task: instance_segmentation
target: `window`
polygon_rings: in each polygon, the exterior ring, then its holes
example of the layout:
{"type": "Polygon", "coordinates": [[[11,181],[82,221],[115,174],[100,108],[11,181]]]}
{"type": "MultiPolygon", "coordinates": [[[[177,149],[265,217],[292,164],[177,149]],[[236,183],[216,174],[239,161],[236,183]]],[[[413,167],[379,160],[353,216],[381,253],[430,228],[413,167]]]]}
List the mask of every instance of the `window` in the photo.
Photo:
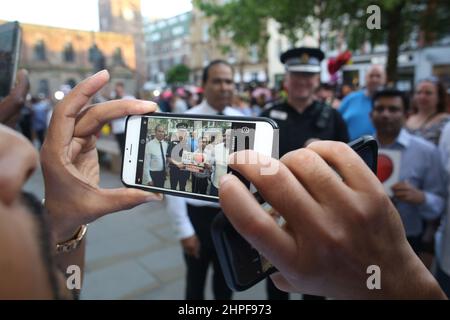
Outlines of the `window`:
{"type": "Polygon", "coordinates": [[[203,42],[208,42],[209,40],[209,27],[206,23],[204,26],[203,24],[202,37],[203,42]]]}
{"type": "Polygon", "coordinates": [[[250,59],[251,63],[257,63],[259,60],[258,47],[256,45],[252,45],[250,49],[250,59]]]}
{"type": "Polygon", "coordinates": [[[77,83],[75,79],[71,78],[66,81],[66,85],[68,85],[72,90],[76,85],[77,83]]]}
{"type": "Polygon", "coordinates": [[[173,34],[175,36],[180,35],[184,33],[184,29],[183,26],[177,26],[173,28],[172,31],[172,36],[173,34]]]}
{"type": "Polygon", "coordinates": [[[42,94],[46,96],[47,97],[49,97],[49,83],[48,79],[40,79],[38,85],[38,94],[42,94]]]}
{"type": "Polygon", "coordinates": [[[75,53],[73,47],[71,43],[67,43],[64,48],[63,54],[63,58],[64,62],[74,62],[75,60],[75,53]]]}
{"type": "Polygon", "coordinates": [[[181,48],[182,44],[182,41],[180,39],[176,39],[178,40],[173,41],[172,45],[174,50],[181,48]]]}
{"type": "Polygon", "coordinates": [[[159,33],[153,33],[152,35],[151,33],[150,40],[153,42],[159,41],[161,38],[161,34],[159,33]]]}
{"type": "Polygon", "coordinates": [[[34,56],[35,60],[40,61],[46,61],[46,49],[45,44],[43,40],[40,40],[35,44],[34,49],[34,56]]]}
{"type": "Polygon", "coordinates": [[[105,57],[102,52],[97,46],[96,44],[93,44],[89,50],[89,62],[93,63],[94,69],[95,71],[99,71],[105,69],[106,66],[105,61],[105,57]]]}
{"type": "Polygon", "coordinates": [[[118,65],[122,65],[123,67],[124,63],[122,53],[122,52],[121,48],[116,48],[113,55],[113,64],[118,65]]]}
{"type": "Polygon", "coordinates": [[[228,63],[233,64],[236,62],[236,57],[234,49],[231,49],[228,54],[228,63]]]}
{"type": "Polygon", "coordinates": [[[174,65],[178,65],[182,63],[183,61],[181,56],[178,56],[174,57],[173,61],[174,65]]]}

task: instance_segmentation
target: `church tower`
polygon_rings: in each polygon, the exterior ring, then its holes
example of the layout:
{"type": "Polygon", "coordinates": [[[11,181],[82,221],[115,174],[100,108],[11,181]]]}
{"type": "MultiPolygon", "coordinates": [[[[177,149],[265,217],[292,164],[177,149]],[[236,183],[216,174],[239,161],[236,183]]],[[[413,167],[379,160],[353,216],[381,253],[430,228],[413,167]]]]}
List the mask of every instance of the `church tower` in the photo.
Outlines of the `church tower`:
{"type": "Polygon", "coordinates": [[[147,78],[146,72],[147,68],[146,64],[145,43],[144,39],[140,0],[99,0],[99,13],[100,31],[113,32],[132,35],[135,41],[136,63],[136,71],[138,84],[140,88],[145,82],[147,78]]]}

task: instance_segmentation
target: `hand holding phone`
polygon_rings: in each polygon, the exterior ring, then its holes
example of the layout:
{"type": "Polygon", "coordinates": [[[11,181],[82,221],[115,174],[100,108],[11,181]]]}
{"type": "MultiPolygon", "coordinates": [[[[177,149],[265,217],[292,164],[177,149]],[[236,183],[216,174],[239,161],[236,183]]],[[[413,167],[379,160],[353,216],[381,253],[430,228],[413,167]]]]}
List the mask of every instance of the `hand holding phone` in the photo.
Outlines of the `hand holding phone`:
{"type": "MultiPolygon", "coordinates": [[[[216,218],[212,227],[212,237],[227,284],[232,290],[239,291],[246,290],[278,270],[254,248],[236,231],[223,213],[220,213],[216,218]]],[[[370,169],[375,173],[377,168],[377,143],[372,137],[366,136],[351,142],[349,145],[365,162],[370,169]]],[[[284,218],[268,203],[265,201],[259,193],[255,193],[254,197],[266,214],[271,216],[278,226],[282,226],[285,222],[284,218]]],[[[282,189],[275,189],[282,194],[282,189]]],[[[334,197],[330,193],[327,197],[334,197]]],[[[273,230],[270,232],[275,232],[278,230],[273,230]]],[[[250,221],[247,225],[251,225],[250,221]]]]}

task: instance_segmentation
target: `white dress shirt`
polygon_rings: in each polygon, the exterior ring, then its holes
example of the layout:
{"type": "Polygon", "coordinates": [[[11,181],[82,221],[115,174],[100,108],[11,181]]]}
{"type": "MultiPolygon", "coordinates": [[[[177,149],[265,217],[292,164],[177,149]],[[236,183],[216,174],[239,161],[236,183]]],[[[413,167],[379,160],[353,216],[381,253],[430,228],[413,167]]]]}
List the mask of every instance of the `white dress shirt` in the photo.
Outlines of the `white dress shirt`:
{"type": "Polygon", "coordinates": [[[149,171],[160,171],[164,170],[166,166],[164,162],[167,152],[168,144],[165,140],[160,141],[155,138],[147,143],[145,151],[145,160],[149,165],[149,171]],[[161,152],[161,145],[162,149],[163,155],[161,152]]]}
{"type": "Polygon", "coordinates": [[[213,169],[211,180],[213,185],[217,188],[219,187],[220,178],[227,173],[228,165],[229,148],[226,148],[223,142],[214,146],[213,152],[211,158],[212,165],[213,169]]]}
{"type": "MultiPolygon", "coordinates": [[[[150,171],[161,171],[164,169],[163,158],[161,153],[161,149],[159,141],[155,138],[146,144],[145,148],[145,152],[143,174],[143,184],[147,184],[152,181],[151,174],[150,176],[150,171]]],[[[162,140],[161,142],[165,158],[167,152],[168,144],[166,141],[162,140]]]]}
{"type": "MultiPolygon", "coordinates": [[[[166,208],[168,213],[171,218],[177,239],[182,239],[187,238],[195,234],[194,230],[187,213],[187,204],[194,206],[200,206],[221,207],[218,203],[209,202],[200,200],[172,196],[166,195],[166,208]]],[[[204,98],[202,103],[188,110],[185,114],[217,115],[218,111],[211,107],[204,98]]],[[[231,107],[227,107],[222,111],[224,115],[231,116],[242,116],[244,115],[237,110],[231,107]]]]}

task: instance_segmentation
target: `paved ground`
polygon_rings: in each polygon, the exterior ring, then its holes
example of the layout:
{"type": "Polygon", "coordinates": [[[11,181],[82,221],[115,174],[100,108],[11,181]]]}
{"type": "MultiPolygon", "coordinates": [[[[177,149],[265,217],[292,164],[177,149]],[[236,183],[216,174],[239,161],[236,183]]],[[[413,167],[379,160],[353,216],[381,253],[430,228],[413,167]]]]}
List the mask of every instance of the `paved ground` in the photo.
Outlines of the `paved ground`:
{"type": "MultiPolygon", "coordinates": [[[[85,279],[81,299],[184,299],[184,281],[185,269],[179,243],[174,239],[169,219],[165,211],[164,203],[151,203],[123,212],[116,213],[98,220],[90,225],[87,240],[87,254],[85,279]]],[[[234,299],[266,299],[264,282],[244,292],[235,293],[234,299]]],[[[25,189],[34,193],[39,197],[43,196],[42,174],[38,170],[26,185],[25,189]]],[[[109,171],[103,170],[101,174],[101,185],[110,188],[121,186],[118,174],[114,174],[109,171]]],[[[213,299],[208,281],[206,295],[207,299],[213,299]]],[[[299,299],[300,295],[292,295],[291,299],[299,299]]]]}

